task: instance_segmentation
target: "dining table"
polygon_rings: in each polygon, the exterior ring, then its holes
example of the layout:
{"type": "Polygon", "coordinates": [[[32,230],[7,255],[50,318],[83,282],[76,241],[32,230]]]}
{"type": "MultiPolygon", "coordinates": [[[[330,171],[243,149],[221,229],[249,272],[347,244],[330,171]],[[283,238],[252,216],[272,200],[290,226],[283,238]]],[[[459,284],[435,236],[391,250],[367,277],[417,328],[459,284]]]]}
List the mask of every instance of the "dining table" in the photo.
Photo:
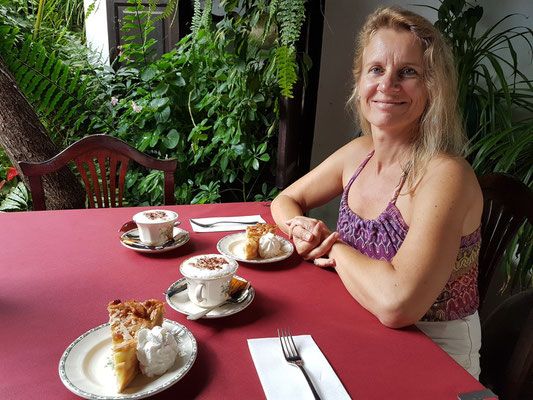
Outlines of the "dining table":
{"type": "MultiPolygon", "coordinates": [[[[182,278],[179,265],[193,255],[217,254],[217,242],[234,232],[193,232],[190,219],[260,215],[266,222],[273,223],[269,202],[232,203],[162,206],[156,207],[177,212],[181,228],[189,233],[190,239],[185,244],[164,252],[140,252],[122,245],[120,227],[136,213],[155,207],[133,207],[0,213],[0,277],[0,337],[1,349],[0,376],[0,399],[69,399],[80,398],[60,379],[60,363],[68,347],[82,335],[108,322],[107,304],[115,299],[143,301],[150,298],[165,301],[164,291],[182,278]]],[[[189,321],[186,314],[165,304],[166,318],[184,326],[194,337],[197,346],[194,362],[180,379],[154,395],[153,399],[265,399],[265,394],[248,346],[248,339],[276,338],[278,329],[290,329],[293,335],[310,335],[352,399],[458,399],[458,394],[484,390],[483,386],[426,336],[414,326],[398,329],[387,328],[350,295],[333,268],[320,268],[294,253],[277,262],[252,263],[239,260],[237,275],[252,283],[255,296],[250,304],[239,312],[219,318],[205,318],[189,321]]],[[[79,369],[85,369],[82,353],[79,369]]],[[[279,229],[277,235],[289,239],[279,229]]]]}

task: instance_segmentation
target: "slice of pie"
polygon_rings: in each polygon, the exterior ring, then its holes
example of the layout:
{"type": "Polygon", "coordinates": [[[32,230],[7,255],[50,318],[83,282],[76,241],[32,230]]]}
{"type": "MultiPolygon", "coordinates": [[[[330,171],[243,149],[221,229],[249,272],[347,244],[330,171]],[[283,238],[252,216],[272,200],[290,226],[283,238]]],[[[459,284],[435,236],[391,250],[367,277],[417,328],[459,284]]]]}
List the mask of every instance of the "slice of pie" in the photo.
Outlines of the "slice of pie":
{"type": "Polygon", "coordinates": [[[140,330],[144,328],[151,329],[156,326],[162,326],[165,313],[164,304],[155,299],[151,299],[143,302],[137,302],[133,300],[123,303],[119,300],[115,300],[107,305],[113,345],[112,355],[117,383],[118,393],[122,392],[133,379],[139,371],[139,363],[137,357],[137,335],[140,330]]]}
{"type": "Polygon", "coordinates": [[[277,225],[266,223],[260,223],[255,225],[246,227],[246,237],[244,249],[245,259],[255,259],[258,255],[259,241],[262,236],[268,233],[276,234],[277,229],[277,225]]]}

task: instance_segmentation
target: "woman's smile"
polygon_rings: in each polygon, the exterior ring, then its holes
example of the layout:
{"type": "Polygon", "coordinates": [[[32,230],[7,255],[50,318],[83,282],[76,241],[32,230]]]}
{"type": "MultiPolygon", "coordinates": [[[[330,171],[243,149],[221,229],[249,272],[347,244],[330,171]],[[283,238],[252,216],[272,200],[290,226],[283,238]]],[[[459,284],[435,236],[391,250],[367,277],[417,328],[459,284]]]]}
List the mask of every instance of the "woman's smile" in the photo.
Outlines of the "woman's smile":
{"type": "Polygon", "coordinates": [[[396,106],[400,106],[408,103],[403,101],[387,100],[372,100],[370,101],[379,107],[384,109],[393,108],[396,106]]]}

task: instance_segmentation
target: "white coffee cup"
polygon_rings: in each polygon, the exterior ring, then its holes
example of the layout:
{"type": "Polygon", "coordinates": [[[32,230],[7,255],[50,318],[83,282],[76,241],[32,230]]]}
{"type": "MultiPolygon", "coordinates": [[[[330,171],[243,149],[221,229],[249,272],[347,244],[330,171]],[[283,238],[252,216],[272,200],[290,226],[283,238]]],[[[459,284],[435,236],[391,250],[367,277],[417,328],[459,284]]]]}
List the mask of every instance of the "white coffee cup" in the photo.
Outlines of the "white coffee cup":
{"type": "Polygon", "coordinates": [[[234,260],[219,254],[207,254],[192,257],[184,261],[180,266],[180,272],[186,278],[188,294],[190,301],[201,307],[210,307],[218,305],[222,303],[230,297],[230,283],[238,267],[238,263],[234,260]]]}
{"type": "Polygon", "coordinates": [[[162,244],[173,238],[173,230],[175,221],[178,219],[178,214],[169,210],[159,210],[148,210],[140,212],[134,215],[133,219],[138,228],[139,238],[142,243],[153,246],[162,244]]]}

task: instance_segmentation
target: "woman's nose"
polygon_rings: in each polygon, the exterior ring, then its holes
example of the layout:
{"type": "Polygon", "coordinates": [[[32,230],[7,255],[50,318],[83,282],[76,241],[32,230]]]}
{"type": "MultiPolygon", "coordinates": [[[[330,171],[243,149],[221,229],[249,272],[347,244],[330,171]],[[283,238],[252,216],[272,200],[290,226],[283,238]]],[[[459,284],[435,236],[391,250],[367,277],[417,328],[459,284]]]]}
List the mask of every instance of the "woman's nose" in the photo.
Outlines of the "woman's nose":
{"type": "Polygon", "coordinates": [[[399,84],[398,77],[393,74],[393,73],[388,72],[384,74],[383,74],[380,81],[378,88],[382,91],[392,90],[396,90],[399,88],[399,84]]]}

